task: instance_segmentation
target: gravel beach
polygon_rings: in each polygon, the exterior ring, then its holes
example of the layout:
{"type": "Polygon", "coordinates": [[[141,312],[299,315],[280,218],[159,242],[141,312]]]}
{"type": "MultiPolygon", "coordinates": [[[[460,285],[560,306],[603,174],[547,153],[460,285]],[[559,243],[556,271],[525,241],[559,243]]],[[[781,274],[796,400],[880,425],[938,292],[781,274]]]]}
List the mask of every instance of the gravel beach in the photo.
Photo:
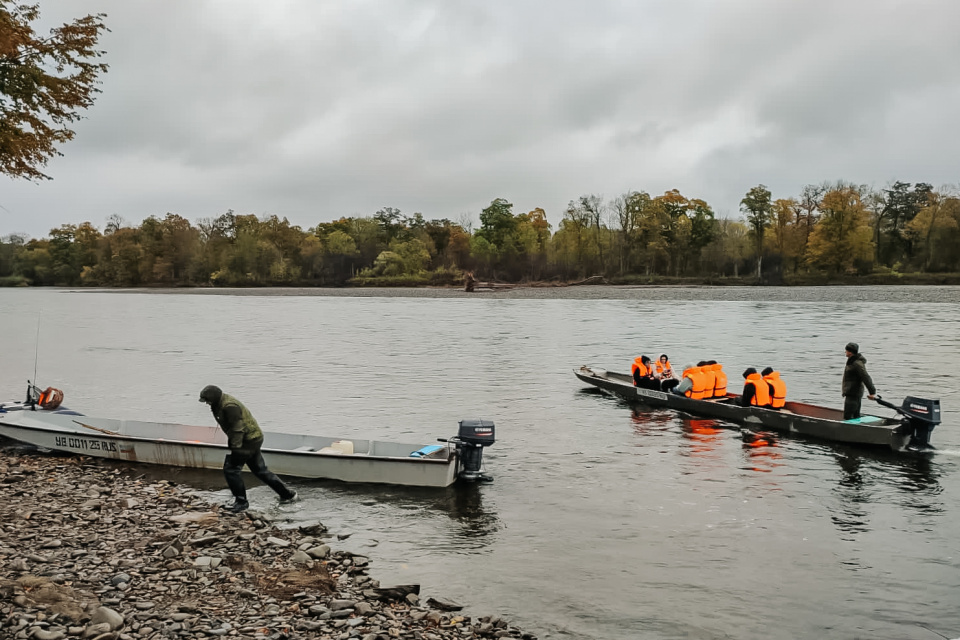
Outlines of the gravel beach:
{"type": "Polygon", "coordinates": [[[190,489],[165,480],[149,480],[106,462],[83,457],[42,455],[7,442],[0,450],[0,484],[4,493],[0,513],[0,638],[55,640],[74,637],[101,640],[226,637],[231,638],[296,638],[384,640],[398,638],[433,640],[512,637],[536,638],[497,617],[472,618],[456,613],[463,607],[438,596],[421,599],[419,585],[381,585],[369,576],[369,559],[336,549],[337,536],[320,522],[293,529],[277,529],[264,514],[250,511],[235,516],[196,497],[190,489]]]}

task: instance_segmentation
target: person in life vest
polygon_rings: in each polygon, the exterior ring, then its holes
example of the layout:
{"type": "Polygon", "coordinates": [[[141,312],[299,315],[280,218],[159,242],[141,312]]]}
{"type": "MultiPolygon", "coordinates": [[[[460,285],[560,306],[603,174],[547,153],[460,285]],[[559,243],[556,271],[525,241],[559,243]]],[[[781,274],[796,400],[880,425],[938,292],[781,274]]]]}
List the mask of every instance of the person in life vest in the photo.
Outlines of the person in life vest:
{"type": "Polygon", "coordinates": [[[771,367],[767,367],[760,373],[766,383],[767,381],[771,402],[771,408],[776,409],[784,408],[786,399],[787,389],[785,382],[780,378],[780,374],[771,367]]]}
{"type": "Polygon", "coordinates": [[[716,398],[725,398],[727,395],[727,385],[728,379],[720,364],[712,360],[707,363],[712,369],[715,375],[715,382],[713,396],[716,398]]]}
{"type": "Polygon", "coordinates": [[[742,372],[745,380],[743,392],[741,398],[741,406],[748,406],[769,407],[771,402],[769,388],[767,384],[755,368],[751,367],[742,372]]]}
{"type": "Polygon", "coordinates": [[[694,399],[703,399],[705,391],[706,380],[704,375],[700,368],[691,364],[684,366],[681,383],[673,389],[672,392],[681,395],[694,399]]]}
{"type": "Polygon", "coordinates": [[[660,383],[660,389],[664,391],[669,391],[681,383],[676,376],[673,370],[667,354],[663,353],[659,355],[655,364],[656,376],[660,383]]]}
{"type": "Polygon", "coordinates": [[[244,482],[241,475],[243,467],[247,466],[255,476],[270,487],[279,495],[281,503],[291,502],[297,499],[297,493],[291,490],[273,473],[268,469],[261,453],[264,438],[257,422],[249,411],[240,401],[225,393],[218,386],[208,385],[201,391],[199,400],[209,405],[217,423],[227,436],[230,453],[226,456],[223,468],[225,479],[236,501],[226,509],[236,513],[246,510],[249,506],[244,482]]]}
{"type": "Polygon", "coordinates": [[[631,368],[633,378],[635,386],[647,389],[659,389],[659,383],[655,377],[653,365],[649,357],[642,355],[635,359],[631,368]]]}
{"type": "Polygon", "coordinates": [[[708,361],[701,361],[697,365],[704,377],[704,388],[703,399],[708,399],[713,398],[716,379],[716,375],[715,371],[708,361]]]}

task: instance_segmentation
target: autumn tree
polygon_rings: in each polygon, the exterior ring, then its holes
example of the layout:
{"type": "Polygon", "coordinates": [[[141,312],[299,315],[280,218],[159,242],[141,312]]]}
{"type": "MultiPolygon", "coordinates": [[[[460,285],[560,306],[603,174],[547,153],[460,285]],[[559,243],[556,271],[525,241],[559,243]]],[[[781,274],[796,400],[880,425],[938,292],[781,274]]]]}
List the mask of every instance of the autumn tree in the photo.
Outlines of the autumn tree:
{"type": "Polygon", "coordinates": [[[765,230],[770,221],[773,209],[772,200],[772,195],[765,185],[761,184],[750,189],[741,201],[741,210],[744,214],[754,236],[756,249],[757,263],[757,277],[761,279],[762,253],[765,230]]]}
{"type": "Polygon", "coordinates": [[[960,197],[946,193],[931,192],[927,198],[927,205],[905,226],[904,234],[915,248],[920,268],[925,271],[941,271],[955,269],[960,263],[960,197]]]}
{"type": "Polygon", "coordinates": [[[51,179],[41,171],[51,157],[59,155],[58,146],[72,139],[75,134],[68,126],[81,118],[79,112],[92,106],[101,74],[107,72],[107,65],[97,60],[105,53],[97,48],[99,38],[106,29],[104,22],[105,14],[88,15],[50,30],[48,38],[34,32],[32,24],[40,18],[39,5],[21,5],[9,0],[0,0],[0,171],[12,177],[32,180],[51,179]]]}
{"type": "Polygon", "coordinates": [[[809,253],[814,264],[831,273],[842,273],[856,266],[866,265],[871,260],[873,251],[870,229],[867,224],[867,213],[859,190],[852,186],[844,186],[835,188],[824,195],[820,206],[821,218],[810,239],[809,253]]]}

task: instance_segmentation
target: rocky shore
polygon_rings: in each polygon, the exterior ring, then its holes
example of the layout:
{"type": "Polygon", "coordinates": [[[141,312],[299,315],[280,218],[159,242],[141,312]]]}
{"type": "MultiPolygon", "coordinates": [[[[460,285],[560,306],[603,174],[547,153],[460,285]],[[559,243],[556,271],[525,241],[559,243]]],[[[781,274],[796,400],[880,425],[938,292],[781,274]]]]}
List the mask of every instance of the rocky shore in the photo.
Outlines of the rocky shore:
{"type": "Polygon", "coordinates": [[[199,499],[190,490],[167,481],[148,481],[93,458],[44,456],[8,446],[0,454],[0,638],[50,640],[73,638],[112,640],[203,638],[291,639],[295,638],[383,640],[402,638],[433,640],[500,638],[535,638],[497,617],[472,618],[458,614],[459,604],[429,597],[422,604],[418,585],[382,586],[368,574],[368,558],[335,549],[337,539],[320,523],[293,529],[278,529],[262,514],[250,511],[235,516],[199,499]]]}

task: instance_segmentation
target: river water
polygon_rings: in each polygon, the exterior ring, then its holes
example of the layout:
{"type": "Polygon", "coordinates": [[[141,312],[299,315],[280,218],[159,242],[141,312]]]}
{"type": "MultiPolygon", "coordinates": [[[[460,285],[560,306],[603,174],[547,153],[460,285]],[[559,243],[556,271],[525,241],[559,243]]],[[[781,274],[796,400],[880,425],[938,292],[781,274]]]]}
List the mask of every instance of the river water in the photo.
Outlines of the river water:
{"type": "MultiPolygon", "coordinates": [[[[0,381],[6,397],[19,398],[36,362],[39,383],[64,389],[67,406],[92,415],[213,424],[197,393],[205,384],[217,384],[244,401],[267,430],[427,442],[455,433],[458,419],[479,416],[496,421],[498,442],[484,456],[495,483],[462,489],[420,490],[294,481],[303,501],[281,508],[263,485],[251,489],[251,502],[286,526],[321,521],[347,538],[336,545],[372,557],[373,575],[385,583],[420,583],[423,597],[443,597],[467,604],[467,615],[500,615],[542,637],[621,640],[639,638],[913,638],[960,637],[960,378],[958,371],[960,289],[948,287],[878,288],[642,288],[581,287],[466,293],[449,290],[306,290],[123,292],[0,289],[0,381]],[[844,344],[859,341],[881,394],[897,403],[907,394],[942,398],[944,423],[932,435],[939,452],[931,457],[898,456],[785,437],[768,448],[746,448],[733,426],[629,405],[583,387],[571,371],[583,364],[625,371],[636,354],[666,351],[675,365],[708,358],[723,362],[733,384],[744,367],[773,365],[782,371],[791,397],[839,407],[844,344]]],[[[228,497],[219,472],[162,472],[219,501],[228,497]]]]}

